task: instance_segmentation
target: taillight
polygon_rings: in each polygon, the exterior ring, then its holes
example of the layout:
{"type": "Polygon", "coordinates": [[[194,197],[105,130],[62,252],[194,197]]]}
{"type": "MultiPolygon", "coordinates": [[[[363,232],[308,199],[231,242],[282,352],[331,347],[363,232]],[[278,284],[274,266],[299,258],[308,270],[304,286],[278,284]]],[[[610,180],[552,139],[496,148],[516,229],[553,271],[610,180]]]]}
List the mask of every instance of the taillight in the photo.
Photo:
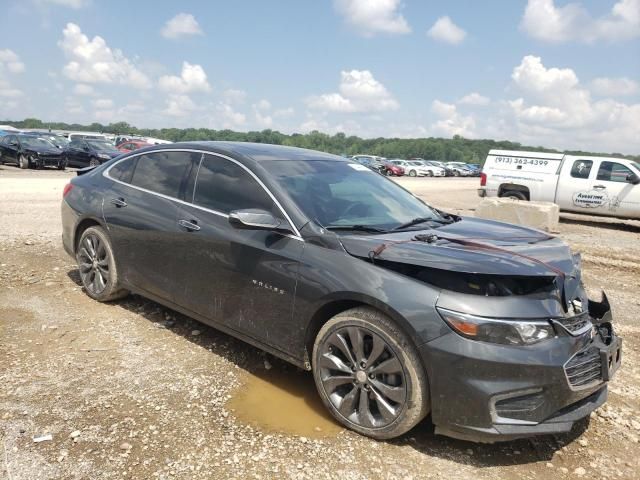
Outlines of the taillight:
{"type": "Polygon", "coordinates": [[[487,177],[485,173],[481,173],[480,178],[480,186],[486,186],[486,183],[487,177]]]}
{"type": "Polygon", "coordinates": [[[63,198],[66,197],[68,193],[72,190],[73,186],[71,183],[69,183],[65,185],[63,191],[63,198]]]}

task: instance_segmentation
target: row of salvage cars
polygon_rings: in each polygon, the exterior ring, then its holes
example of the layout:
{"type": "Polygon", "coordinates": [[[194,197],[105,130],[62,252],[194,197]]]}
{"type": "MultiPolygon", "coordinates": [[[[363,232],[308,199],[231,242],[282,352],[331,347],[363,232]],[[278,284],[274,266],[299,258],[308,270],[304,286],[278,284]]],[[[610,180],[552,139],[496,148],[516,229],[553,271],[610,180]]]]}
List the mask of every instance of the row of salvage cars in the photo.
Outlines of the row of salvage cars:
{"type": "Polygon", "coordinates": [[[90,166],[94,167],[120,155],[134,150],[153,145],[143,139],[125,137],[119,138],[119,142],[115,144],[104,135],[96,134],[71,134],[67,136],[48,132],[28,131],[30,132],[8,132],[0,138],[0,164],[14,164],[23,169],[51,167],[63,170],[68,166],[81,168],[90,166]]]}
{"type": "Polygon", "coordinates": [[[433,160],[425,160],[421,158],[413,158],[408,160],[400,159],[390,159],[373,155],[355,155],[348,158],[363,165],[372,170],[387,176],[399,176],[422,177],[426,176],[433,177],[437,177],[454,176],[459,177],[480,176],[480,167],[475,164],[469,164],[462,162],[444,162],[433,160]]]}

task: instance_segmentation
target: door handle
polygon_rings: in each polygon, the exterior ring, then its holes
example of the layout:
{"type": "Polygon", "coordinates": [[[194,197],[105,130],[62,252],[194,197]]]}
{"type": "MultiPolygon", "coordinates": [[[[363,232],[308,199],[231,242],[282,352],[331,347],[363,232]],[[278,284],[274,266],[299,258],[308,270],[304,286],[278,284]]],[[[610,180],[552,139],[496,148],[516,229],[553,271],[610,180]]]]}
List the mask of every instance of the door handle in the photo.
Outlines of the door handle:
{"type": "Polygon", "coordinates": [[[110,200],[110,203],[114,205],[118,208],[126,207],[127,205],[127,203],[121,198],[114,198],[110,200]]]}
{"type": "Polygon", "coordinates": [[[188,230],[189,231],[198,231],[202,228],[194,222],[196,221],[188,221],[183,219],[178,221],[178,225],[188,230]]]}
{"type": "Polygon", "coordinates": [[[606,189],[606,186],[604,185],[594,185],[593,188],[596,189],[606,189]]]}

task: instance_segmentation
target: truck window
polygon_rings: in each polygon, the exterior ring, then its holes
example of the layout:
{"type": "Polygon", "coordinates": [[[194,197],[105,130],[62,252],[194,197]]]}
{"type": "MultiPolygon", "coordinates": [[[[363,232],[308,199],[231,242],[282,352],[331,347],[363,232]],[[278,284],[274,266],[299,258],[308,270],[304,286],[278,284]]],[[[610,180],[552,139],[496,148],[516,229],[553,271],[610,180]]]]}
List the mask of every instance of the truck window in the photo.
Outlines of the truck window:
{"type": "Polygon", "coordinates": [[[598,171],[597,180],[617,182],[626,182],[628,176],[632,174],[632,171],[625,166],[621,164],[614,162],[603,161],[600,166],[598,171]]]}
{"type": "Polygon", "coordinates": [[[591,169],[593,165],[593,161],[587,160],[576,160],[573,164],[571,170],[571,176],[575,178],[588,179],[591,169]]]}

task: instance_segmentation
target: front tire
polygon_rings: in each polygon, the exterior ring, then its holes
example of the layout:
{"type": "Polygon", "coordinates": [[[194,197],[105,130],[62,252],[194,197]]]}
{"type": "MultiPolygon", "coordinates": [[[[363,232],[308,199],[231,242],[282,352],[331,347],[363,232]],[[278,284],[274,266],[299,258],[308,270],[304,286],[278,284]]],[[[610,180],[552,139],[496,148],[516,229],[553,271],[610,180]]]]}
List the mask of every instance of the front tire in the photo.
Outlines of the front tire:
{"type": "Polygon", "coordinates": [[[417,176],[417,172],[414,170],[410,170],[409,172],[409,176],[411,177],[415,177],[417,176]]]}
{"type": "Polygon", "coordinates": [[[115,260],[109,238],[100,226],[88,227],[81,235],[76,251],[76,259],[81,279],[86,292],[91,297],[101,302],[111,301],[128,295],[128,291],[120,287],[115,260]]]}
{"type": "Polygon", "coordinates": [[[100,161],[97,158],[93,157],[90,159],[89,166],[92,167],[96,167],[100,165],[100,161]]]}
{"type": "Polygon", "coordinates": [[[390,177],[393,176],[393,172],[391,170],[387,169],[385,172],[385,175],[390,177]]]}
{"type": "Polygon", "coordinates": [[[408,338],[392,320],[376,310],[361,307],[348,310],[335,316],[321,328],[316,338],[313,349],[312,363],[314,379],[321,399],[334,418],[343,425],[363,435],[379,440],[395,438],[407,432],[425,417],[430,409],[427,378],[416,349],[408,338]]]}
{"type": "Polygon", "coordinates": [[[29,164],[29,160],[26,156],[21,154],[19,157],[19,167],[22,169],[28,169],[30,165],[29,164]]]}

